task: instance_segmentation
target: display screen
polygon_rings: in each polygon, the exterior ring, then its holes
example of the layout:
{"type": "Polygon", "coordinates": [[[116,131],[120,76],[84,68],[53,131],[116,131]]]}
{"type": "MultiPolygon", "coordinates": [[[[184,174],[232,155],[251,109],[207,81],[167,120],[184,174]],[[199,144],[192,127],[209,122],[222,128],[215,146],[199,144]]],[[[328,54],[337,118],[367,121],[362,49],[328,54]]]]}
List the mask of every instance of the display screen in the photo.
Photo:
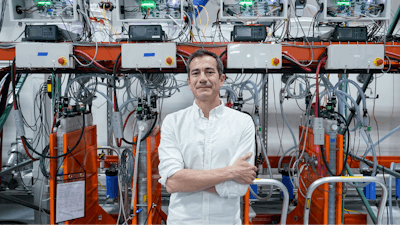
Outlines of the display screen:
{"type": "Polygon", "coordinates": [[[246,37],[251,37],[251,28],[244,27],[240,27],[242,28],[237,29],[237,36],[246,37]]]}
{"type": "Polygon", "coordinates": [[[134,34],[135,32],[136,36],[145,36],[147,33],[147,28],[145,27],[135,27],[134,30],[134,34]]]}

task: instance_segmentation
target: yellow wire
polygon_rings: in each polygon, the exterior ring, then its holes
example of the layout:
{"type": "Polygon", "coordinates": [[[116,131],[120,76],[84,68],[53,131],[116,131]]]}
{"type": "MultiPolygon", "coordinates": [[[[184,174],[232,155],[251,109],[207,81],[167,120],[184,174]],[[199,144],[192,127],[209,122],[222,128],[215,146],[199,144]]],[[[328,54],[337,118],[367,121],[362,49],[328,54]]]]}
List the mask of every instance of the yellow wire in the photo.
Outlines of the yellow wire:
{"type": "Polygon", "coordinates": [[[101,23],[99,21],[99,30],[101,30],[101,26],[100,25],[101,23]]]}
{"type": "Polygon", "coordinates": [[[345,211],[350,212],[361,214],[363,214],[363,213],[353,210],[349,210],[345,208],[344,209],[345,211]]]}
{"type": "Polygon", "coordinates": [[[206,40],[202,25],[202,23],[200,13],[198,7],[195,7],[198,13],[199,20],[200,22],[201,30],[203,34],[204,39],[206,40]]]}
{"type": "Polygon", "coordinates": [[[105,190],[107,189],[98,181],[98,184],[105,190]]]}
{"type": "Polygon", "coordinates": [[[105,19],[108,23],[109,25],[112,29],[112,30],[117,37],[120,38],[120,37],[113,27],[109,21],[106,17],[105,12],[105,4],[103,5],[103,9],[102,13],[105,19]]]}
{"type": "Polygon", "coordinates": [[[198,5],[201,7],[205,10],[207,16],[207,20],[204,32],[205,34],[209,21],[209,15],[207,9],[202,5],[198,5]]]}

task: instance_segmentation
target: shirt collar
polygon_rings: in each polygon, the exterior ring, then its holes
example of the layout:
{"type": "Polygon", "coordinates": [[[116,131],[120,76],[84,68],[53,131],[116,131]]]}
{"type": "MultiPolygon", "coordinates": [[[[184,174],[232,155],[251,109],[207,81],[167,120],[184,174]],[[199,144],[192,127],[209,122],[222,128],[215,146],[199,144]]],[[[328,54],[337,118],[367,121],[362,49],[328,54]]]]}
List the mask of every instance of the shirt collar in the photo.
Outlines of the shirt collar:
{"type": "MultiPolygon", "coordinates": [[[[221,104],[218,106],[214,108],[210,111],[209,116],[215,115],[217,119],[221,117],[223,114],[225,105],[222,99],[220,99],[221,104]]],[[[195,101],[193,103],[193,108],[196,116],[203,118],[204,117],[204,113],[202,111],[197,105],[195,101]]]]}

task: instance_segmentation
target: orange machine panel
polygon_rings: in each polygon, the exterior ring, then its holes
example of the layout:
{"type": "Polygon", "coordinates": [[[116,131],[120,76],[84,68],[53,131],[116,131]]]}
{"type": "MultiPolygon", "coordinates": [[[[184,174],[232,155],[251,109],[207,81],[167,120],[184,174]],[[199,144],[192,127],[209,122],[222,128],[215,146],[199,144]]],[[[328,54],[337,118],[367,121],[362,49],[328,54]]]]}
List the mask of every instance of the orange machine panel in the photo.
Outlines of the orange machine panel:
{"type": "MultiPolygon", "coordinates": [[[[97,159],[97,141],[96,126],[85,127],[83,137],[73,152],[67,155],[63,161],[63,169],[64,179],[68,179],[68,174],[81,173],[86,173],[85,182],[85,217],[67,221],[64,224],[116,224],[116,220],[108,214],[99,206],[98,197],[97,159]]],[[[63,135],[63,152],[66,153],[69,146],[74,146],[78,141],[82,130],[75,130],[77,131],[70,132],[63,135]]],[[[55,202],[56,184],[58,183],[51,179],[50,188],[51,199],[50,204],[51,210],[51,223],[55,224],[55,202]]],[[[54,157],[57,153],[56,133],[50,135],[50,154],[54,157]]],[[[52,159],[50,163],[50,176],[55,177],[58,168],[57,161],[52,159]]]]}
{"type": "MultiPolygon", "coordinates": [[[[298,205],[292,212],[288,214],[287,224],[303,224],[302,218],[304,210],[305,200],[303,196],[307,191],[307,187],[315,181],[323,176],[327,176],[326,169],[321,166],[321,171],[317,168],[315,168],[315,173],[313,169],[303,170],[300,176],[303,182],[300,182],[300,189],[298,195],[298,205]]],[[[311,202],[310,219],[310,224],[328,224],[328,184],[323,184],[314,191],[311,202]]],[[[309,128],[307,138],[304,144],[304,139],[300,142],[299,149],[302,150],[305,145],[305,151],[311,156],[322,157],[321,153],[316,151],[314,144],[314,139],[313,130],[309,128]]],[[[341,171],[343,160],[343,135],[337,135],[337,165],[336,170],[341,171]]],[[[342,209],[342,183],[337,183],[336,188],[336,209],[342,209]]],[[[336,210],[336,224],[341,224],[342,212],[341,210],[336,210]]],[[[329,136],[325,134],[325,148],[329,150],[329,136]]],[[[329,162],[329,151],[326,151],[327,162],[329,162]]],[[[303,132],[301,126],[299,134],[303,132]]],[[[322,162],[322,158],[318,161],[322,162]]]]}

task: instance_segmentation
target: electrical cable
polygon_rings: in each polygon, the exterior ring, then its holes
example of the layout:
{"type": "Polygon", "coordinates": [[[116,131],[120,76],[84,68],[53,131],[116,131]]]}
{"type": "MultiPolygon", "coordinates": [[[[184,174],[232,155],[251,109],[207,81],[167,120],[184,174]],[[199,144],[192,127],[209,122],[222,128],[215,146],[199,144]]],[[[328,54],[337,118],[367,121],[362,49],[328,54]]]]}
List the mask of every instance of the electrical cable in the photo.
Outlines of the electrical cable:
{"type": "MultiPolygon", "coordinates": [[[[156,111],[154,115],[155,116],[154,121],[151,127],[147,132],[140,140],[143,141],[150,135],[154,128],[157,121],[158,115],[158,114],[156,111]]],[[[130,142],[128,141],[124,138],[122,138],[123,141],[128,144],[132,145],[136,145],[138,143],[136,142],[130,142]]]]}
{"type": "MultiPolygon", "coordinates": [[[[104,70],[108,72],[112,72],[112,70],[105,67],[101,65],[96,61],[95,60],[93,61],[93,60],[94,58],[91,57],[86,53],[80,50],[74,49],[75,54],[76,53],[79,53],[86,57],[87,58],[91,60],[92,60],[94,64],[104,70]]],[[[82,66],[86,67],[90,65],[85,65],[80,63],[80,61],[74,56],[76,55],[73,55],[74,59],[82,66]]],[[[97,47],[97,44],[96,45],[97,47]]]]}
{"type": "Polygon", "coordinates": [[[125,148],[120,157],[119,167],[118,169],[121,176],[122,182],[127,185],[131,184],[132,182],[133,173],[134,169],[134,158],[135,158],[131,150],[125,148]]]}
{"type": "MultiPolygon", "coordinates": [[[[47,158],[54,159],[58,158],[63,157],[69,154],[74,150],[76,149],[76,148],[79,144],[82,138],[84,133],[85,123],[85,117],[83,112],[82,115],[83,121],[82,126],[81,133],[78,139],[78,140],[71,150],[68,146],[67,151],[67,152],[61,155],[55,156],[47,156],[42,154],[38,152],[27,142],[25,137],[23,136],[21,136],[22,141],[25,142],[26,145],[28,149],[32,150],[33,152],[41,157],[47,158]]],[[[47,145],[46,147],[48,147],[47,145]]]]}

